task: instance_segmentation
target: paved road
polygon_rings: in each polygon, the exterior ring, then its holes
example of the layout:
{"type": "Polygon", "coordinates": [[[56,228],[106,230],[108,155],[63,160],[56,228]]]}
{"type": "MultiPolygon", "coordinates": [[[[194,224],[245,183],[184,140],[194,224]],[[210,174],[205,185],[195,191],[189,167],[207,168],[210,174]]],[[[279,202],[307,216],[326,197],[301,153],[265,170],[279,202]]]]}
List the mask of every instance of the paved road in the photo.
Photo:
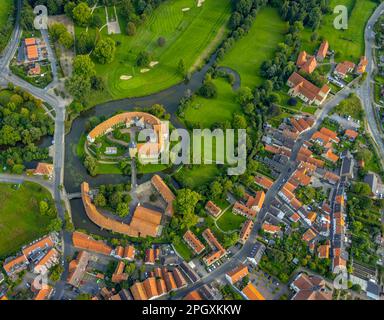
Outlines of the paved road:
{"type": "Polygon", "coordinates": [[[171,298],[175,300],[180,299],[190,292],[199,288],[204,285],[216,280],[224,281],[225,274],[237,266],[241,262],[245,261],[252,250],[263,221],[267,212],[270,207],[272,202],[276,197],[278,192],[296,169],[298,165],[296,161],[297,155],[305,140],[309,140],[312,135],[318,128],[330,111],[349,95],[353,91],[348,87],[346,87],[340,91],[326,103],[322,107],[321,112],[317,115],[316,120],[312,128],[302,134],[296,142],[292,150],[291,158],[271,188],[267,191],[263,207],[256,219],[254,227],[248,240],[240,250],[227,262],[223,264],[212,272],[195,283],[190,285],[182,290],[179,291],[171,298]]]}
{"type": "Polygon", "coordinates": [[[365,54],[369,62],[366,70],[367,72],[367,76],[366,80],[356,91],[363,103],[365,110],[367,121],[367,128],[375,142],[377,149],[379,153],[379,157],[384,168],[384,146],[382,130],[377,123],[375,114],[374,95],[371,84],[372,83],[375,69],[375,61],[373,55],[373,48],[375,44],[373,32],[373,28],[379,17],[384,9],[384,3],[381,3],[375,11],[369,20],[366,26],[365,33],[365,54]]]}
{"type": "MultiPolygon", "coordinates": [[[[65,213],[65,205],[67,202],[65,196],[65,190],[61,189],[63,185],[64,167],[65,137],[65,110],[66,102],[59,97],[52,95],[48,92],[51,86],[44,89],[36,88],[31,84],[19,78],[11,73],[9,67],[10,62],[16,53],[21,38],[22,32],[20,25],[20,16],[22,0],[18,0],[17,5],[17,10],[15,26],[11,39],[8,45],[0,59],[0,84],[5,85],[10,82],[28,91],[34,96],[47,103],[55,109],[55,132],[54,137],[55,143],[54,166],[55,171],[54,180],[49,190],[52,190],[59,217],[64,221],[65,213]]],[[[71,238],[68,232],[63,231],[62,235],[63,241],[64,258],[65,264],[65,271],[61,281],[56,285],[54,298],[59,299],[63,296],[64,283],[68,274],[68,265],[65,258],[71,253],[71,238]]],[[[56,59],[54,54],[49,44],[48,35],[47,31],[42,30],[42,34],[47,44],[48,56],[52,65],[52,70],[54,73],[54,82],[56,83],[58,75],[57,76],[56,59]]]]}

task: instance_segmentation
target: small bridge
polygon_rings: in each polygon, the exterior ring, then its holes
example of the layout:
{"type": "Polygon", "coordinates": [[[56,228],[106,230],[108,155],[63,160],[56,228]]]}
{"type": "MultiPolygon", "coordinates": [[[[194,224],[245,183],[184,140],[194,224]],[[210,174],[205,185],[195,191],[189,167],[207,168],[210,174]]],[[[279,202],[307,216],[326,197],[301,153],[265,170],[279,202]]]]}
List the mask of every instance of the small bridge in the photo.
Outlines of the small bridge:
{"type": "Polygon", "coordinates": [[[81,192],[77,192],[79,193],[71,193],[67,194],[67,196],[68,200],[79,199],[81,198],[81,192]]]}

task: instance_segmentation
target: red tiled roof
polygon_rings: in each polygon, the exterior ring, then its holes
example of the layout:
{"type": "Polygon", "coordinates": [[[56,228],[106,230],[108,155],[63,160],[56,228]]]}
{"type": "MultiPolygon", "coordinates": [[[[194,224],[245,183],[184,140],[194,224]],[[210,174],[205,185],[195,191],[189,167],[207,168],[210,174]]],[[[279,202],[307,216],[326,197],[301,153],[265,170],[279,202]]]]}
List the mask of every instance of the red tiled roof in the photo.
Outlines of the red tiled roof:
{"type": "Polygon", "coordinates": [[[201,242],[195,235],[192,231],[188,230],[187,230],[183,237],[183,238],[187,243],[194,251],[196,254],[200,254],[205,248],[205,247],[201,242]]]}
{"type": "Polygon", "coordinates": [[[260,293],[254,285],[250,282],[242,291],[242,293],[246,296],[248,300],[265,300],[264,296],[260,293]]]}

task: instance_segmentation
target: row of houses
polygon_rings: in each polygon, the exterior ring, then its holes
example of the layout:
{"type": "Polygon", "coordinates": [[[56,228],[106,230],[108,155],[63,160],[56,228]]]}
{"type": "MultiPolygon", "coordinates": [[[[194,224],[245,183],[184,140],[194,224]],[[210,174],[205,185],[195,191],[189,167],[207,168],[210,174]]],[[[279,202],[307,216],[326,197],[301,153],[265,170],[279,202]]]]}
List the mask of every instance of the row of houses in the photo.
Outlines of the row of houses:
{"type": "Polygon", "coordinates": [[[14,257],[9,257],[4,261],[3,268],[9,277],[13,277],[20,272],[29,268],[33,272],[37,274],[46,274],[50,268],[59,263],[60,257],[59,250],[56,248],[59,243],[58,235],[55,233],[51,233],[23,247],[20,254],[14,257]]]}
{"type": "MultiPolygon", "coordinates": [[[[208,228],[202,232],[202,236],[207,243],[211,250],[208,254],[203,257],[203,261],[207,267],[211,266],[213,264],[223,258],[227,253],[227,252],[222,245],[217,239],[211,230],[208,228]]],[[[197,255],[201,254],[206,248],[205,246],[191,230],[187,230],[183,237],[184,240],[187,244],[193,251],[197,255]]]]}

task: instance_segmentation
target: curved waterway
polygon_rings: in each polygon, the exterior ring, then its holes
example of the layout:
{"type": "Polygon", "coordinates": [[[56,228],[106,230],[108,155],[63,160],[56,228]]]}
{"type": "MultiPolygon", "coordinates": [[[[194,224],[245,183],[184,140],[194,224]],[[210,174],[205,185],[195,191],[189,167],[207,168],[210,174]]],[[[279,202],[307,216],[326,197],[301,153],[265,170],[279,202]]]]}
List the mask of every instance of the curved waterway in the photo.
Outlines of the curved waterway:
{"type": "MultiPolygon", "coordinates": [[[[104,116],[109,117],[118,111],[129,111],[139,107],[143,108],[151,106],[155,104],[162,104],[171,116],[171,121],[176,128],[181,126],[175,114],[178,108],[180,99],[184,96],[187,90],[194,92],[199,89],[204,79],[205,74],[215,61],[215,56],[212,56],[206,65],[200,70],[193,73],[190,80],[179,84],[157,93],[142,97],[134,98],[130,98],[104,103],[96,106],[80,115],[73,123],[70,132],[66,135],[65,156],[65,170],[64,183],[67,193],[76,193],[80,191],[80,186],[83,181],[87,181],[92,189],[102,184],[111,184],[126,183],[130,182],[129,177],[117,174],[99,175],[95,177],[91,177],[87,172],[81,160],[77,157],[76,150],[80,138],[85,132],[85,125],[87,120],[93,116],[104,116]]],[[[71,201],[72,215],[76,228],[85,229],[93,233],[105,236],[111,235],[108,232],[102,231],[87,218],[81,200],[76,199],[71,201]]],[[[149,180],[153,174],[137,176],[139,184],[149,180]]],[[[234,88],[239,87],[240,80],[237,76],[234,88]]]]}

